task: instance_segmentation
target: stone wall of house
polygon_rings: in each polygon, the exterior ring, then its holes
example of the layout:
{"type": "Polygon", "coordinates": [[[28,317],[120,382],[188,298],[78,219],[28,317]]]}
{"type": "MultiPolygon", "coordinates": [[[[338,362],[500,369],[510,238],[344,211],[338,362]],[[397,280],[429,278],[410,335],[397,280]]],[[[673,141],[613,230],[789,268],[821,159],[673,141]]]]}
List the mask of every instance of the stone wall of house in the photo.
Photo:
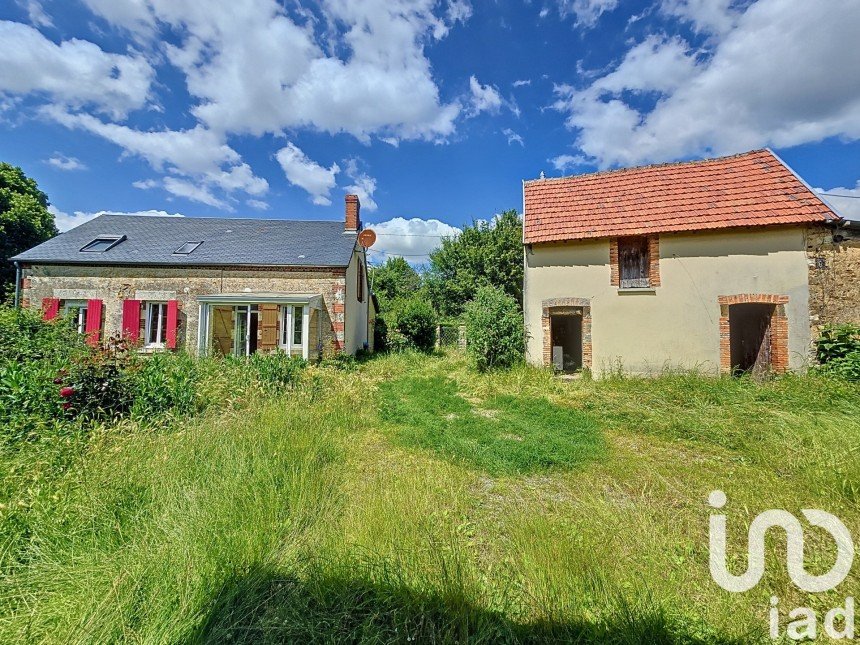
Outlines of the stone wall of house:
{"type": "Polygon", "coordinates": [[[807,240],[807,257],[809,269],[810,318],[813,339],[817,338],[819,329],[826,324],[853,323],[860,324],[860,232],[846,229],[834,229],[818,227],[809,230],[807,240]]]}
{"type": "MultiPolygon", "coordinates": [[[[344,304],[346,289],[344,269],[221,268],[137,267],[98,267],[74,265],[36,265],[23,267],[22,276],[22,305],[39,309],[44,298],[58,298],[62,300],[76,300],[101,299],[104,304],[103,332],[106,336],[120,333],[122,318],[122,301],[128,299],[147,301],[178,300],[180,309],[179,339],[181,344],[191,351],[197,350],[199,309],[197,297],[223,293],[263,292],[321,294],[323,303],[321,327],[323,355],[339,351],[343,344],[344,304]]],[[[317,355],[316,317],[311,321],[310,350],[312,359],[317,355]]]]}

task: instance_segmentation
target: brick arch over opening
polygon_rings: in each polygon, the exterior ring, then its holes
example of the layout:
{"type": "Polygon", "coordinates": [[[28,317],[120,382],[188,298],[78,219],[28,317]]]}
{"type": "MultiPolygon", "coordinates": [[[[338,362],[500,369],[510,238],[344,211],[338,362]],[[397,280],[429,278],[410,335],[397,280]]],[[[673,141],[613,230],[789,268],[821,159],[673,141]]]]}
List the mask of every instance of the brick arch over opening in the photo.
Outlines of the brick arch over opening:
{"type": "Polygon", "coordinates": [[[785,372],[788,368],[788,321],[785,306],[789,301],[788,295],[764,294],[737,294],[718,296],[718,302],[720,309],[719,329],[720,337],[720,372],[726,374],[731,373],[730,306],[738,304],[771,304],[775,306],[770,329],[772,353],[771,367],[774,372],[785,372]]]}
{"type": "Polygon", "coordinates": [[[548,367],[552,365],[552,354],[550,317],[553,312],[571,308],[577,308],[582,310],[582,363],[583,369],[592,369],[592,333],[591,301],[587,298],[555,298],[542,301],[542,315],[541,319],[542,337],[542,364],[548,367]]]}

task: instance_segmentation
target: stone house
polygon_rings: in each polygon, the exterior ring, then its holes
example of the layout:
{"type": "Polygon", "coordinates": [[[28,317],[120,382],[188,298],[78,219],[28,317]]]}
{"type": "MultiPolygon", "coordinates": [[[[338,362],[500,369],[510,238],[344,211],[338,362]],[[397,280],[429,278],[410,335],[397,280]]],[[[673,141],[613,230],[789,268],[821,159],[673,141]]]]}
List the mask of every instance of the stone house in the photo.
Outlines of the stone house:
{"type": "Polygon", "coordinates": [[[124,335],[139,343],[144,351],[184,348],[190,351],[242,355],[278,349],[309,359],[337,352],[354,353],[361,348],[373,349],[373,306],[368,283],[366,253],[356,240],[361,227],[359,197],[346,195],[344,221],[323,221],[161,217],[102,215],[12,258],[18,268],[18,296],[23,307],[41,307],[47,319],[66,313],[94,345],[113,335],[124,335]]]}
{"type": "Polygon", "coordinates": [[[860,239],[857,223],[842,218],[770,150],[758,150],[730,157],[642,167],[524,182],[524,309],[530,362],[572,372],[586,367],[599,374],[618,368],[647,374],[667,367],[717,372],[798,369],[808,365],[818,328],[825,323],[860,322],[860,239]]]}

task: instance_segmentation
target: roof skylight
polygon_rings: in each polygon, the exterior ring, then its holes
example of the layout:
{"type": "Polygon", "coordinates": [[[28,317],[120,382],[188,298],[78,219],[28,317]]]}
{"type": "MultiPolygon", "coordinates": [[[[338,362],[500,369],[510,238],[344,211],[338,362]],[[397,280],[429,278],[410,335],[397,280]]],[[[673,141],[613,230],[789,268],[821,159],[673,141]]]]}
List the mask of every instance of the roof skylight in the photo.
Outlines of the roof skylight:
{"type": "Polygon", "coordinates": [[[80,249],[80,252],[105,252],[119,244],[126,239],[126,235],[120,236],[99,236],[97,237],[80,249]]]}
{"type": "Polygon", "coordinates": [[[183,244],[177,249],[172,253],[175,255],[187,255],[191,253],[199,247],[203,242],[201,241],[188,241],[183,244]]]}

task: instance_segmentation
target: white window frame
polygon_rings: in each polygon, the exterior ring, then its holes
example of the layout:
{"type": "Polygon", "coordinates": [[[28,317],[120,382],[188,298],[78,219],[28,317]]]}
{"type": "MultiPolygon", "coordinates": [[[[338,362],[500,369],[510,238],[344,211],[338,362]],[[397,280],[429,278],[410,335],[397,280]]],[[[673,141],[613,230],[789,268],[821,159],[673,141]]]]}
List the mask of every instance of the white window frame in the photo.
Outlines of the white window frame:
{"type": "Polygon", "coordinates": [[[145,342],[144,347],[148,348],[157,349],[164,348],[166,339],[167,319],[167,303],[162,301],[146,302],[145,335],[145,342]],[[152,320],[152,307],[159,307],[159,312],[156,323],[156,340],[150,343],[152,320]]]}
{"type": "Polygon", "coordinates": [[[63,309],[64,315],[69,315],[72,310],[77,310],[75,324],[78,333],[84,334],[86,330],[86,323],[88,315],[88,302],[83,300],[69,300],[67,301],[63,301],[63,309]]]}
{"type": "Polygon", "coordinates": [[[301,347],[303,358],[308,359],[309,355],[308,334],[309,330],[310,308],[309,304],[305,303],[283,304],[280,309],[279,334],[279,348],[289,354],[291,354],[293,348],[301,347]],[[297,343],[295,337],[296,308],[301,309],[301,326],[299,330],[301,334],[301,338],[297,343]]]}

